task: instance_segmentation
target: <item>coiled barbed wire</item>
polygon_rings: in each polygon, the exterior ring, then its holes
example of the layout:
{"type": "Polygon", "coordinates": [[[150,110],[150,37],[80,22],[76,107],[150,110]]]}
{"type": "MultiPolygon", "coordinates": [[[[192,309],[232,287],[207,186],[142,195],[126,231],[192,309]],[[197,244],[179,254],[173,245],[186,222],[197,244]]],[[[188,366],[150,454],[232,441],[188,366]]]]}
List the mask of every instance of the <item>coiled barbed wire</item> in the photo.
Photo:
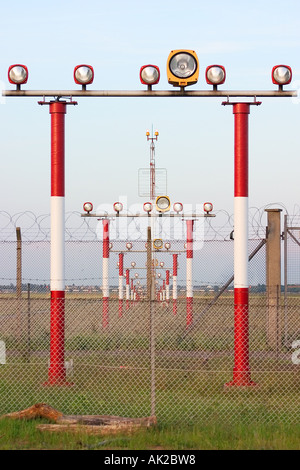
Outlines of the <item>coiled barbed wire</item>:
{"type": "MultiPolygon", "coordinates": [[[[5,211],[0,211],[0,242],[12,241],[16,241],[16,228],[21,227],[22,241],[50,241],[51,236],[50,223],[50,214],[37,215],[30,211],[20,212],[12,215],[5,211]]],[[[100,221],[95,218],[83,218],[79,211],[66,212],[65,221],[65,241],[89,241],[101,239],[102,235],[101,227],[99,225],[100,221]]],[[[278,202],[259,207],[249,207],[249,238],[256,238],[261,239],[265,238],[266,224],[266,209],[273,208],[277,208],[282,209],[283,213],[287,214],[289,224],[297,223],[299,226],[300,218],[300,206],[295,204],[292,214],[289,214],[287,207],[282,202],[278,202]]],[[[234,215],[225,210],[218,210],[213,213],[217,216],[213,218],[206,218],[203,228],[202,236],[204,240],[229,240],[234,237],[234,215]]],[[[140,219],[128,213],[127,226],[130,226],[130,234],[134,234],[134,240],[146,240],[147,236],[146,227],[147,223],[143,225],[140,219]]],[[[174,218],[168,218],[168,229],[173,222],[173,235],[174,239],[184,238],[185,224],[180,223],[180,219],[174,222],[174,218]]],[[[117,233],[116,228],[116,218],[111,220],[112,233],[117,233]]],[[[166,221],[167,215],[162,218],[162,232],[164,232],[164,223],[167,225],[166,221]]],[[[124,217],[123,224],[127,220],[124,217]]]]}

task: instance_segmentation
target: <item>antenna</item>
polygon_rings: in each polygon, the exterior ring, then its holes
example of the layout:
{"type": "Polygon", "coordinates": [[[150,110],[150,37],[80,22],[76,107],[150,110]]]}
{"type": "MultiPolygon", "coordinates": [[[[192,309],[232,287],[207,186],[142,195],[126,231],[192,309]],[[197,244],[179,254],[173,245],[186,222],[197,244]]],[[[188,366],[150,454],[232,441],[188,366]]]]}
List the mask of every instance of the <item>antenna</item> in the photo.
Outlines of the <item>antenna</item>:
{"type": "Polygon", "coordinates": [[[147,141],[150,141],[150,197],[151,201],[154,201],[155,199],[156,194],[155,189],[155,143],[158,139],[158,135],[159,135],[157,129],[153,135],[153,124],[152,126],[152,136],[150,136],[150,134],[149,130],[146,131],[147,141]]]}

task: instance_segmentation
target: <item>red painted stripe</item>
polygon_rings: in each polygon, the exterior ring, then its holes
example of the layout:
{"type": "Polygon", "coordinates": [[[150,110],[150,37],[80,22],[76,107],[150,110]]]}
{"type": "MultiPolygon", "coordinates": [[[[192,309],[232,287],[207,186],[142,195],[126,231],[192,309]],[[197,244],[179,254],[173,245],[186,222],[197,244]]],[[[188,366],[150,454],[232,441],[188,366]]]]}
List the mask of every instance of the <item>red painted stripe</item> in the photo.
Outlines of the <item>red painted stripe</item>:
{"type": "Polygon", "coordinates": [[[233,105],[233,113],[235,116],[235,124],[234,147],[235,158],[234,167],[234,197],[248,197],[248,116],[250,112],[250,107],[248,103],[237,103],[233,105]]]}
{"type": "Polygon", "coordinates": [[[177,260],[178,256],[177,254],[173,254],[173,276],[177,276],[177,272],[178,264],[177,260]]]}
{"type": "Polygon", "coordinates": [[[54,384],[64,382],[66,377],[66,373],[64,359],[65,350],[64,339],[64,332],[65,328],[64,324],[65,320],[65,291],[51,291],[51,301],[50,308],[51,312],[50,317],[50,364],[48,374],[48,384],[54,384]]]}
{"type": "Polygon", "coordinates": [[[234,342],[235,344],[234,371],[249,371],[249,323],[248,316],[249,288],[234,288],[234,342]]]}
{"type": "Polygon", "coordinates": [[[126,272],[126,284],[129,285],[129,269],[127,269],[126,272]]]}
{"type": "Polygon", "coordinates": [[[109,220],[105,219],[101,222],[103,222],[103,258],[109,258],[109,220]]]}
{"type": "Polygon", "coordinates": [[[187,258],[193,258],[193,220],[187,220],[187,258]]]}
{"type": "Polygon", "coordinates": [[[170,274],[169,270],[166,270],[166,284],[169,285],[170,274]]]}
{"type": "Polygon", "coordinates": [[[51,116],[51,196],[65,196],[65,125],[66,103],[56,102],[52,102],[49,107],[51,116]]]}
{"type": "Polygon", "coordinates": [[[119,255],[119,276],[123,276],[123,261],[124,255],[125,254],[121,253],[119,255]]]}

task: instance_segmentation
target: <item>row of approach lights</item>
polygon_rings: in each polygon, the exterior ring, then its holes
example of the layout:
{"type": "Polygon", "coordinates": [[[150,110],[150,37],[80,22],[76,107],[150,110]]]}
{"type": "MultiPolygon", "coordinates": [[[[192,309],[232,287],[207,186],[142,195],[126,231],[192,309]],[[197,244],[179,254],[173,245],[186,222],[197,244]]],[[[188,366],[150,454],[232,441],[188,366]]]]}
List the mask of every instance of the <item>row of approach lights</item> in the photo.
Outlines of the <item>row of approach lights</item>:
{"type": "MultiPolygon", "coordinates": [[[[156,199],[155,204],[157,211],[161,214],[170,210],[171,206],[170,200],[168,196],[158,196],[156,199]]],[[[163,239],[153,239],[153,245],[154,249],[159,250],[163,248],[163,239]]],[[[213,210],[213,204],[209,202],[205,202],[203,205],[203,209],[207,215],[213,210]]],[[[118,216],[123,209],[123,204],[120,202],[114,202],[113,207],[118,216]]],[[[142,205],[144,210],[150,216],[151,211],[153,210],[153,206],[151,202],[147,202],[142,205]]],[[[173,210],[177,213],[183,212],[183,204],[179,202],[175,202],[173,206],[173,210]]],[[[83,210],[89,214],[93,209],[93,204],[90,202],[85,202],[83,205],[83,210]]],[[[132,248],[132,243],[128,242],[125,247],[129,250],[132,248]]],[[[168,251],[171,246],[169,242],[165,242],[165,247],[168,251]]]]}
{"type": "MultiPolygon", "coordinates": [[[[159,213],[163,213],[170,210],[171,206],[170,198],[167,196],[157,196],[155,204],[156,208],[159,213]]],[[[213,204],[209,202],[205,202],[203,205],[203,209],[207,215],[213,210],[213,204]]],[[[183,204],[179,202],[173,203],[173,210],[177,213],[183,212],[183,204]]],[[[118,214],[123,210],[123,204],[120,202],[114,202],[113,207],[114,211],[118,214]]],[[[93,209],[93,204],[90,202],[85,202],[83,205],[83,210],[89,214],[93,209]]],[[[153,209],[153,204],[150,202],[143,203],[143,210],[149,214],[153,209]]]]}
{"type": "MultiPolygon", "coordinates": [[[[192,50],[173,50],[169,55],[167,62],[167,76],[168,82],[174,86],[178,86],[182,88],[197,83],[199,75],[199,62],[196,52],[192,50]]],[[[86,89],[86,85],[92,84],[94,79],[94,68],[89,65],[84,64],[75,66],[74,73],[74,80],[76,84],[82,85],[82,89],[86,89]]],[[[160,70],[158,66],[149,64],[141,67],[140,72],[140,80],[142,84],[146,85],[151,89],[152,85],[158,84],[160,79],[160,70]]],[[[214,89],[225,82],[226,76],[226,72],[224,67],[220,65],[211,65],[206,68],[205,77],[208,84],[213,85],[214,89]]],[[[24,65],[16,64],[9,67],[8,74],[9,83],[16,84],[19,91],[21,85],[27,83],[28,77],[28,68],[24,65]]],[[[272,70],[272,80],[273,84],[277,84],[281,90],[282,86],[290,83],[292,79],[292,71],[290,66],[284,65],[275,65],[272,70]]]]}

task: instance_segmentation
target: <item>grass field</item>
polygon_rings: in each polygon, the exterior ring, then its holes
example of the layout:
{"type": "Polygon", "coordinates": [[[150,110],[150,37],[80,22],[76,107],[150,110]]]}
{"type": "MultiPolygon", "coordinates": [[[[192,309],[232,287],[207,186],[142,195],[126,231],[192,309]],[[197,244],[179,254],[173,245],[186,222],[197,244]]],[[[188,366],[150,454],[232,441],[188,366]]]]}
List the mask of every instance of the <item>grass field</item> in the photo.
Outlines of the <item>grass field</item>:
{"type": "MultiPolygon", "coordinates": [[[[291,361],[291,351],[283,341],[279,350],[273,351],[266,342],[266,304],[263,296],[256,295],[251,298],[250,311],[250,359],[252,378],[259,386],[252,389],[232,389],[225,391],[224,384],[232,379],[234,334],[232,300],[230,296],[217,303],[205,315],[201,314],[212,297],[194,300],[194,328],[187,333],[185,301],[178,301],[178,313],[174,316],[171,307],[156,304],[154,321],[151,328],[149,305],[145,302],[133,305],[119,317],[118,302],[110,301],[109,324],[105,330],[102,324],[102,299],[86,298],[65,299],[65,361],[72,361],[72,369],[68,371],[67,380],[74,385],[64,387],[43,385],[47,382],[49,362],[49,299],[41,298],[31,299],[30,312],[25,298],[20,306],[16,299],[0,298],[0,339],[5,341],[7,352],[7,363],[0,366],[0,415],[26,408],[38,402],[44,402],[67,414],[107,414],[135,417],[150,416],[153,399],[159,427],[128,436],[96,437],[42,434],[37,431],[33,422],[0,421],[0,449],[10,448],[81,449],[150,449],[154,448],[171,449],[299,449],[300,397],[300,368],[291,361]],[[151,352],[151,330],[154,338],[154,356],[151,352]]],[[[288,314],[288,339],[297,338],[299,330],[299,299],[294,299],[288,314]]]]}
{"type": "Polygon", "coordinates": [[[223,423],[202,424],[189,427],[185,426],[181,427],[163,426],[139,431],[132,434],[127,434],[100,436],[92,436],[81,433],[77,434],[41,432],[36,428],[37,424],[46,422],[42,420],[25,422],[26,421],[13,421],[6,419],[0,421],[0,450],[106,450],[110,449],[119,450],[239,450],[300,450],[300,425],[262,425],[258,423],[254,425],[229,424],[223,423]]]}

